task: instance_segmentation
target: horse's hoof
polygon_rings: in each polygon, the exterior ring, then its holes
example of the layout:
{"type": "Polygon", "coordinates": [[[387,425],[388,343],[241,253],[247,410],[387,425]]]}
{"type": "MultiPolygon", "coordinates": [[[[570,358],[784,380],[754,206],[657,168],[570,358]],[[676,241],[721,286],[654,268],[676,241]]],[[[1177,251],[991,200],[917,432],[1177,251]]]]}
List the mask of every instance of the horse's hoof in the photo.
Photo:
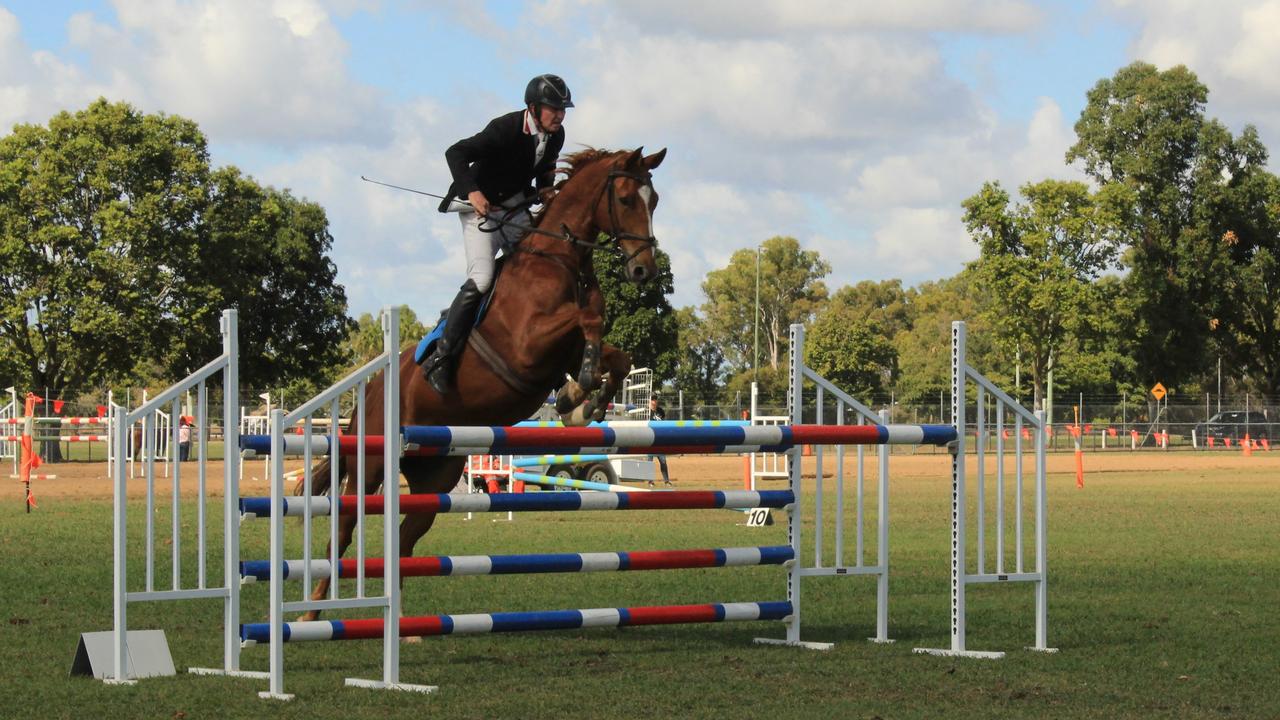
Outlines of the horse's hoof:
{"type": "Polygon", "coordinates": [[[586,406],[578,406],[569,413],[560,415],[563,424],[568,427],[581,427],[587,425],[589,421],[589,417],[584,409],[586,406]]]}

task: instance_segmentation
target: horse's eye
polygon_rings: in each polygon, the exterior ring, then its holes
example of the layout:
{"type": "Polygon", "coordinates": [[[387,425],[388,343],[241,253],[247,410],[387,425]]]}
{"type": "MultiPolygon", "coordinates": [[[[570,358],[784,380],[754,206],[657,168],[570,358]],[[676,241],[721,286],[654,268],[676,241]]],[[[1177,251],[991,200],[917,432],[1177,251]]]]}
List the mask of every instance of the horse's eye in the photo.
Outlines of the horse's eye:
{"type": "Polygon", "coordinates": [[[625,196],[619,198],[620,203],[626,207],[631,208],[635,206],[636,200],[634,196],[625,196]]]}

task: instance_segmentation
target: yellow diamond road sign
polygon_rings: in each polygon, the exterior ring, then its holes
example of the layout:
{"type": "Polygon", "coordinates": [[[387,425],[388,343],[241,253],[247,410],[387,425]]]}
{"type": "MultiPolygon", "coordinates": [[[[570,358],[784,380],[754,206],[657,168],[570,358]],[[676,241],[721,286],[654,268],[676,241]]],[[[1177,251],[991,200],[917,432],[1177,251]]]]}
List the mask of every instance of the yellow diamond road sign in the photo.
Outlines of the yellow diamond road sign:
{"type": "Polygon", "coordinates": [[[1166,396],[1167,392],[1166,388],[1160,383],[1156,383],[1151,389],[1151,393],[1155,398],[1157,400],[1162,400],[1166,396]]]}

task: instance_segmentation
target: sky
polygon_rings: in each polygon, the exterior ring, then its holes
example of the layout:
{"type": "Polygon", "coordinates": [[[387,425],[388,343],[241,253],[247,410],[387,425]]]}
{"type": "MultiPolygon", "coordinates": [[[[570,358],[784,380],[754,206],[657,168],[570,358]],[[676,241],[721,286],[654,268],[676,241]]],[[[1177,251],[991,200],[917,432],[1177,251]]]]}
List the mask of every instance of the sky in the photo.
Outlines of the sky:
{"type": "Polygon", "coordinates": [[[961,202],[993,179],[1011,189],[1046,178],[1084,179],[1063,160],[1089,88],[1134,60],[1190,67],[1211,90],[1207,112],[1236,132],[1253,123],[1269,148],[1280,144],[1280,0],[1099,0],[1088,2],[1001,0],[616,0],[126,0],[81,2],[0,0],[0,136],[19,123],[46,123],[56,112],[80,110],[98,97],[194,119],[208,137],[214,166],[234,165],[260,181],[323,205],[335,240],[331,253],[354,315],[404,303],[426,319],[448,305],[465,274],[457,217],[437,213],[435,200],[363,183],[360,175],[439,193],[450,184],[443,151],[499,114],[519,109],[527,80],[546,71],[566,78],[577,106],[566,117],[567,152],[580,147],[669,149],[653,180],[662,198],[653,228],[675,271],[674,306],[699,305],[705,273],[726,266],[732,253],[784,234],[830,262],[829,288],[897,277],[909,285],[951,276],[977,254],[961,223],[961,202]]]}

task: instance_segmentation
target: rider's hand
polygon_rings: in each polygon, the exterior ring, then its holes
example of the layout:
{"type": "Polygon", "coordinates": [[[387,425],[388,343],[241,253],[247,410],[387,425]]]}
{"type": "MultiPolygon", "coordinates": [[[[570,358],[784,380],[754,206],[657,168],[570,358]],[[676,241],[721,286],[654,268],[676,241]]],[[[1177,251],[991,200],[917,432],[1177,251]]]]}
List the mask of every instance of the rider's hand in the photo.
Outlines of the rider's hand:
{"type": "Polygon", "coordinates": [[[538,192],[539,203],[544,206],[550,203],[556,194],[556,189],[550,187],[540,189],[538,192]]]}
{"type": "Polygon", "coordinates": [[[490,203],[484,194],[480,190],[470,192],[467,199],[470,203],[480,215],[487,215],[490,209],[490,203]]]}

